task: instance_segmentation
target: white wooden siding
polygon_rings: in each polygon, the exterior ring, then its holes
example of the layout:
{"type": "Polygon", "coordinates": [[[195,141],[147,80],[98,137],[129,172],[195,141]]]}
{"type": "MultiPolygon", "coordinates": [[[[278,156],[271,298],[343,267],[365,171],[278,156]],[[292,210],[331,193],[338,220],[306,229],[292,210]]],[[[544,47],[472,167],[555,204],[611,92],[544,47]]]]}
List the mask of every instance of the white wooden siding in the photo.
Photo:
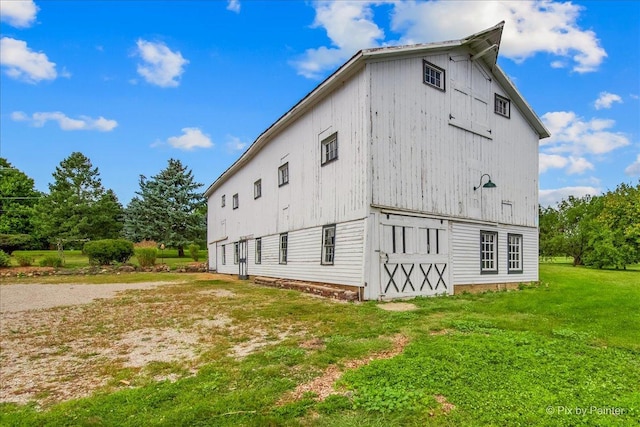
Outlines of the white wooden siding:
{"type": "MultiPolygon", "coordinates": [[[[333,265],[321,265],[322,235],[322,226],[288,232],[288,255],[286,264],[279,264],[279,246],[280,234],[261,236],[256,236],[248,242],[248,273],[252,276],[262,276],[303,280],[358,286],[363,286],[364,238],[365,220],[357,220],[336,225],[335,256],[333,265]],[[255,237],[262,237],[262,249],[261,264],[255,264],[255,237]]],[[[233,263],[233,242],[227,242],[226,265],[218,264],[218,271],[227,274],[238,274],[238,265],[233,263]]],[[[221,253],[221,243],[217,250],[221,253]]]]}
{"type": "Polygon", "coordinates": [[[481,284],[515,282],[529,282],[538,280],[538,233],[536,228],[524,227],[487,225],[464,223],[452,223],[452,268],[454,285],[471,284],[481,284]],[[498,274],[480,274],[480,231],[493,231],[498,233],[498,274]],[[509,274],[507,266],[508,258],[508,250],[507,239],[509,233],[521,234],[523,239],[523,249],[522,260],[523,272],[509,274]]]}
{"type": "Polygon", "coordinates": [[[367,66],[371,76],[372,160],[372,201],[373,205],[454,217],[499,222],[505,221],[522,226],[537,226],[537,160],[538,136],[512,102],[510,119],[496,115],[493,111],[494,93],[506,95],[482,64],[469,62],[462,53],[452,59],[448,52],[422,57],[412,57],[371,63],[367,66]],[[423,58],[444,69],[446,77],[446,93],[423,83],[422,70],[423,58]],[[489,173],[497,188],[473,190],[484,173],[489,173]],[[508,201],[512,207],[506,218],[503,214],[502,201],[508,201]]]}

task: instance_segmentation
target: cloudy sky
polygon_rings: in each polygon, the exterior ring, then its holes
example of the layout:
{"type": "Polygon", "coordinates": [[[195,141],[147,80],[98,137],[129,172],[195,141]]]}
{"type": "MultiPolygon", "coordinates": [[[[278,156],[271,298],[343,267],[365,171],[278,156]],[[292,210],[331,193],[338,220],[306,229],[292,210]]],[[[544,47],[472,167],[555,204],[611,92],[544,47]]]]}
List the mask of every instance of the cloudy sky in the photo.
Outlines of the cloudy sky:
{"type": "Polygon", "coordinates": [[[499,63],[553,134],[540,143],[540,203],[547,205],[570,195],[599,194],[623,182],[636,184],[640,178],[640,2],[630,1],[394,1],[130,1],[38,1],[0,0],[1,33],[0,38],[0,154],[36,181],[36,188],[46,192],[55,167],[75,150],[84,153],[98,167],[105,187],[113,189],[125,206],[138,188],[138,177],[155,175],[166,166],[169,158],[180,159],[206,188],[272,123],[360,49],[379,46],[456,40],[505,21],[499,63]]]}

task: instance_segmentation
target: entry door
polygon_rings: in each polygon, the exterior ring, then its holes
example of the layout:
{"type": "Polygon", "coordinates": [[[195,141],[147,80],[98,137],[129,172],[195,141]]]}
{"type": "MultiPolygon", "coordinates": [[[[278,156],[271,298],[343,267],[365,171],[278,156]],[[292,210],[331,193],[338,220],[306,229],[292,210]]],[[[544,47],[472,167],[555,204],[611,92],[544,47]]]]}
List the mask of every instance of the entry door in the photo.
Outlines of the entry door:
{"type": "Polygon", "coordinates": [[[248,271],[248,240],[240,240],[238,244],[238,250],[239,280],[245,280],[249,278],[248,271]]]}
{"type": "Polygon", "coordinates": [[[379,225],[380,237],[380,294],[382,299],[423,296],[452,293],[451,275],[449,263],[449,243],[448,224],[446,220],[439,220],[392,215],[383,215],[379,225]]]}

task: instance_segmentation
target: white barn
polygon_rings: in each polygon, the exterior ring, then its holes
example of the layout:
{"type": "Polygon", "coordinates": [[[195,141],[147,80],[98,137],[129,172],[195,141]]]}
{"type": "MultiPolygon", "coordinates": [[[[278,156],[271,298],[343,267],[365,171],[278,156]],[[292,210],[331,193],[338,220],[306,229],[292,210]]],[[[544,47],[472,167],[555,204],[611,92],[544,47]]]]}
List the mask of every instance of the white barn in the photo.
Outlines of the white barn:
{"type": "Polygon", "coordinates": [[[538,280],[538,140],[550,136],[546,128],[496,62],[504,23],[461,40],[408,46],[365,49],[356,54],[262,133],[240,158],[207,189],[209,269],[223,273],[293,279],[354,287],[363,299],[387,299],[457,292],[476,289],[500,289],[538,280]]]}

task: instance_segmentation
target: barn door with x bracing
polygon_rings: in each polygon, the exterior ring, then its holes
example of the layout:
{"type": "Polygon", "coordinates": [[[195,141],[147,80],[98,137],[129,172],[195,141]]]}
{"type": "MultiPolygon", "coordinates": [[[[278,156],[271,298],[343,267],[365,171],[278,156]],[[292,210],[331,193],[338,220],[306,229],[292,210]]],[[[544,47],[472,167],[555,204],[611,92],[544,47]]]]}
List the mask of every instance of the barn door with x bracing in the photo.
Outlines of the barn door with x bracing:
{"type": "Polygon", "coordinates": [[[447,221],[394,215],[382,215],[380,223],[380,296],[384,299],[452,293],[451,275],[449,263],[448,238],[448,226],[447,221]]]}

